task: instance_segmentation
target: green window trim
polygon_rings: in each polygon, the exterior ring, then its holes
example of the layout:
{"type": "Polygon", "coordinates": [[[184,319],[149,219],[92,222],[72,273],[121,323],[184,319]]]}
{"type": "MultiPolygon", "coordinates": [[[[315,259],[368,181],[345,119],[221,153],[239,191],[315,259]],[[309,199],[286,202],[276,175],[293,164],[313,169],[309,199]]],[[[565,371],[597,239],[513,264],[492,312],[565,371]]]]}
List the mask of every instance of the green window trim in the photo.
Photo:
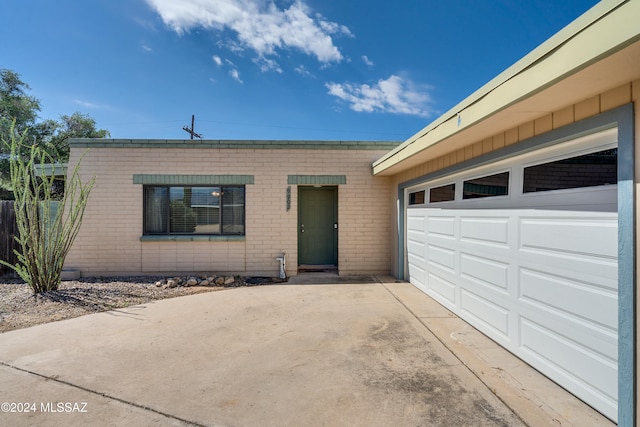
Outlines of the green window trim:
{"type": "Polygon", "coordinates": [[[242,242],[246,240],[245,235],[144,235],[140,237],[140,241],[145,242],[161,242],[174,241],[181,242],[185,241],[202,242],[242,242]]]}
{"type": "Polygon", "coordinates": [[[293,185],[335,185],[346,184],[346,175],[288,175],[288,184],[293,185]]]}
{"type": "Polygon", "coordinates": [[[217,186],[224,185],[251,185],[255,183],[254,175],[172,175],[150,174],[133,174],[133,184],[152,185],[179,185],[184,186],[213,185],[217,186]]]}

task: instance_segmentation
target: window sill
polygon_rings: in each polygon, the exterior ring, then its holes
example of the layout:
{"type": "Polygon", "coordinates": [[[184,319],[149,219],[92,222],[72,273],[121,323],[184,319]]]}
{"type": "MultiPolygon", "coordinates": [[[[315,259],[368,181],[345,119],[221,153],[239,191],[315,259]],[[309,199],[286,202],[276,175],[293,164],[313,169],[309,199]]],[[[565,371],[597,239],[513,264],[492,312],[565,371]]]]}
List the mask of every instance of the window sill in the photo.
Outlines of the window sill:
{"type": "Polygon", "coordinates": [[[201,242],[212,241],[221,242],[244,241],[246,236],[234,235],[151,235],[149,236],[141,236],[139,241],[145,242],[180,241],[188,241],[201,242]]]}

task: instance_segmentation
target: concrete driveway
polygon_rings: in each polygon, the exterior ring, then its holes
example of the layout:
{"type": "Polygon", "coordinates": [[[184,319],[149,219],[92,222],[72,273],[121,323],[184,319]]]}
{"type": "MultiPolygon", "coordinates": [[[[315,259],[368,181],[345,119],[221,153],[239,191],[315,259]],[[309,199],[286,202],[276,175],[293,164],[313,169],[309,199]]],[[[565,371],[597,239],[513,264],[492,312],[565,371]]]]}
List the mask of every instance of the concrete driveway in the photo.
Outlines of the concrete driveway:
{"type": "Polygon", "coordinates": [[[301,426],[434,426],[611,425],[604,418],[496,346],[409,284],[390,281],[383,283],[345,283],[330,285],[284,285],[241,288],[176,298],[0,334],[0,401],[2,405],[0,425],[77,426],[95,425],[301,426]]]}

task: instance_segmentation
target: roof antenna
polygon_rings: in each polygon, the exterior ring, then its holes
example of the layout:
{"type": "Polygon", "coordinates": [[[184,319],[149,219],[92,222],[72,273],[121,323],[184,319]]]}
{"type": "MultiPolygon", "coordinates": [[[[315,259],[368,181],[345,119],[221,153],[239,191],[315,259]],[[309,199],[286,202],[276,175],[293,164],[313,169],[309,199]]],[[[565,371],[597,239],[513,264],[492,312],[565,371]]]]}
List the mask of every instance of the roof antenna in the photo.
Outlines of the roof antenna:
{"type": "Polygon", "coordinates": [[[186,127],[188,126],[183,126],[183,130],[190,134],[190,139],[193,140],[194,138],[194,136],[200,139],[204,138],[202,136],[202,135],[195,132],[194,131],[194,125],[195,117],[196,116],[192,115],[191,122],[191,128],[186,127]]]}

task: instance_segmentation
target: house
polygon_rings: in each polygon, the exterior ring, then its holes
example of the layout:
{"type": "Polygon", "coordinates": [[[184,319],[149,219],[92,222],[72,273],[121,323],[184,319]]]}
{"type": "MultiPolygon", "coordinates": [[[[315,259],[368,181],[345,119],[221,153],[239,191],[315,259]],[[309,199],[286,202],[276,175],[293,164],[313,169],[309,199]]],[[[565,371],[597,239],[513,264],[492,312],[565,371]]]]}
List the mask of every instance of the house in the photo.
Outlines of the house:
{"type": "Polygon", "coordinates": [[[439,118],[401,144],[365,142],[73,140],[70,163],[75,163],[87,147],[81,173],[97,177],[82,229],[66,263],[86,274],[132,274],[186,271],[226,271],[244,274],[276,274],[276,258],[286,253],[288,275],[295,275],[307,268],[336,268],[340,274],[390,273],[415,285],[456,314],[620,425],[637,424],[636,259],[638,212],[636,194],[639,178],[636,165],[640,141],[640,0],[607,0],[600,3],[439,118]]]}
{"type": "Polygon", "coordinates": [[[324,141],[240,141],[75,139],[71,143],[71,164],[82,155],[82,175],[97,178],[86,209],[82,229],[67,259],[67,265],[80,270],[83,275],[158,274],[201,272],[277,276],[280,268],[278,258],[285,254],[287,275],[296,275],[299,269],[339,269],[340,274],[387,274],[391,271],[392,249],[389,239],[392,225],[392,210],[387,205],[392,196],[390,178],[373,177],[370,163],[399,144],[394,142],[324,141]]]}

